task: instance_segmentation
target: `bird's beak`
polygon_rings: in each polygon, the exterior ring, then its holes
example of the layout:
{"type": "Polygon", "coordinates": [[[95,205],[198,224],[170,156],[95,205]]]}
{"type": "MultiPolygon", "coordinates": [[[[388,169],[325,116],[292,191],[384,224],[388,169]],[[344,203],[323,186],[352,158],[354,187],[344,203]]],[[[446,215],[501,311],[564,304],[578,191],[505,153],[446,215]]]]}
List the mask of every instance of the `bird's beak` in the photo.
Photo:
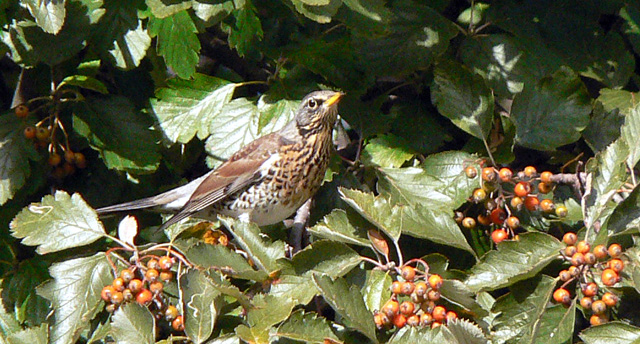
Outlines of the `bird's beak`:
{"type": "Polygon", "coordinates": [[[339,100],[346,94],[342,92],[337,92],[337,93],[327,100],[325,103],[327,106],[331,106],[339,102],[339,100]]]}

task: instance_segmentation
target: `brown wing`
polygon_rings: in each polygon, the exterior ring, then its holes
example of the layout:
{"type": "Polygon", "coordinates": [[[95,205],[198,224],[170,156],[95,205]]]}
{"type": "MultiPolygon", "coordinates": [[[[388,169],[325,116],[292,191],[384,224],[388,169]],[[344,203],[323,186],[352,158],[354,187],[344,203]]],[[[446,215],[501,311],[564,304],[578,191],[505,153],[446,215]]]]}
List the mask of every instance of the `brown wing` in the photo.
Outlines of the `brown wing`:
{"type": "Polygon", "coordinates": [[[252,183],[257,181],[262,177],[259,168],[272,154],[277,152],[279,147],[283,144],[282,137],[276,132],[257,139],[246,145],[205,179],[196,189],[189,200],[182,209],[161,226],[161,230],[208,207],[218,202],[227,196],[238,191],[252,183]]]}

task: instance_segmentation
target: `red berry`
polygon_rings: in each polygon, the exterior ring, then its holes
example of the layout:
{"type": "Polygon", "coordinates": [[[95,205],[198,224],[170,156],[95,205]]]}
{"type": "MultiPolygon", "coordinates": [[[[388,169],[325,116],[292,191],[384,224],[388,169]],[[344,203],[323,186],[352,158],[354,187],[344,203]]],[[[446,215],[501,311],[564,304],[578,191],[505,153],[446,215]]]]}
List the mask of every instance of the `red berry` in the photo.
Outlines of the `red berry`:
{"type": "Polygon", "coordinates": [[[619,279],[619,275],[612,269],[608,268],[604,270],[603,270],[601,274],[601,279],[603,284],[607,286],[611,286],[615,285],[618,281],[619,279]]]}
{"type": "Polygon", "coordinates": [[[48,164],[51,166],[56,166],[60,164],[62,160],[59,154],[55,153],[51,153],[53,154],[50,154],[48,160],[48,164]]]}
{"type": "Polygon", "coordinates": [[[590,282],[582,288],[582,291],[585,296],[587,296],[592,297],[596,295],[598,291],[598,287],[596,283],[592,282],[590,282]]]}
{"type": "Polygon", "coordinates": [[[624,264],[622,260],[616,258],[609,260],[609,264],[608,264],[611,269],[617,273],[619,273],[623,270],[624,266],[624,264]]]}
{"type": "Polygon", "coordinates": [[[503,224],[507,216],[506,212],[502,209],[500,208],[496,208],[491,212],[490,216],[491,222],[499,225],[503,224]]]}
{"type": "Polygon", "coordinates": [[[167,256],[162,256],[158,261],[159,266],[161,270],[169,270],[173,266],[173,262],[171,258],[167,256]]]}
{"type": "Polygon", "coordinates": [[[123,293],[119,291],[115,291],[111,296],[111,298],[110,300],[112,304],[119,305],[124,301],[124,297],[123,293]]]}
{"type": "Polygon", "coordinates": [[[530,211],[536,211],[538,208],[540,202],[538,198],[534,196],[529,196],[525,198],[524,202],[525,208],[529,210],[530,211]]]}
{"type": "Polygon", "coordinates": [[[440,306],[436,306],[433,310],[432,315],[433,319],[438,322],[444,322],[444,321],[446,318],[446,310],[444,307],[440,306]]]}
{"type": "Polygon", "coordinates": [[[608,307],[612,307],[616,306],[616,305],[619,300],[619,299],[616,295],[609,292],[607,292],[603,294],[601,299],[608,307]]]}
{"type": "Polygon", "coordinates": [[[585,254],[590,251],[591,247],[590,244],[583,240],[579,242],[576,244],[577,252],[584,254],[585,254]]]}
{"type": "Polygon", "coordinates": [[[393,325],[397,327],[398,328],[403,328],[406,324],[406,317],[401,314],[397,314],[393,319],[392,321],[393,325]]]}
{"type": "Polygon", "coordinates": [[[568,232],[564,234],[563,238],[563,242],[568,245],[575,245],[577,241],[577,236],[575,233],[571,232],[568,232]]]}
{"type": "Polygon", "coordinates": [[[173,277],[173,272],[169,271],[162,271],[161,273],[160,271],[159,277],[161,281],[166,282],[170,281],[173,277]]]}
{"type": "Polygon", "coordinates": [[[162,292],[163,288],[163,283],[159,281],[155,282],[150,283],[149,288],[150,291],[155,294],[162,292]]]}
{"type": "Polygon", "coordinates": [[[457,319],[457,314],[453,311],[448,311],[446,314],[446,318],[447,322],[457,319]]]}
{"type": "Polygon", "coordinates": [[[116,291],[123,291],[125,288],[125,283],[123,279],[121,278],[117,278],[113,280],[112,285],[116,291]]]}
{"type": "Polygon", "coordinates": [[[595,315],[596,314],[602,314],[606,312],[607,307],[604,301],[600,300],[599,300],[592,302],[592,306],[591,308],[595,315]]]}
{"type": "Polygon", "coordinates": [[[595,314],[590,317],[590,323],[592,326],[596,326],[604,324],[608,322],[608,318],[607,316],[603,314],[601,314],[597,315],[595,314]]]}
{"type": "Polygon", "coordinates": [[[473,202],[478,203],[482,202],[483,201],[487,198],[487,194],[485,190],[481,188],[478,188],[474,190],[472,194],[472,198],[473,202]]]}
{"type": "Polygon", "coordinates": [[[29,126],[24,129],[24,134],[25,138],[30,139],[30,140],[35,138],[36,136],[36,129],[33,127],[29,126]]]}
{"type": "Polygon", "coordinates": [[[527,197],[531,190],[531,185],[527,182],[521,181],[516,184],[514,188],[514,193],[519,197],[527,197]]]}
{"type": "Polygon", "coordinates": [[[571,298],[570,294],[567,290],[563,288],[558,288],[560,289],[555,290],[553,294],[553,298],[556,302],[560,303],[567,304],[571,302],[571,298]]]}
{"type": "Polygon", "coordinates": [[[443,283],[443,280],[441,276],[437,274],[433,274],[429,276],[428,281],[430,287],[435,290],[439,290],[441,287],[443,283]]]}
{"type": "Polygon", "coordinates": [[[404,295],[411,295],[414,290],[415,286],[413,282],[407,281],[405,282],[403,282],[401,288],[403,296],[404,295]]]}
{"type": "Polygon", "coordinates": [[[20,118],[24,118],[28,116],[29,114],[29,109],[26,105],[22,104],[20,105],[19,105],[15,108],[15,112],[16,116],[20,118]]]}
{"type": "Polygon", "coordinates": [[[111,298],[111,296],[117,291],[110,285],[108,285],[104,287],[101,292],[101,298],[106,302],[110,302],[111,298]]]}
{"type": "Polygon", "coordinates": [[[402,294],[402,282],[398,281],[394,281],[391,286],[391,290],[393,294],[398,295],[402,294]]]}
{"type": "Polygon", "coordinates": [[[50,130],[48,128],[42,127],[37,127],[36,130],[36,138],[40,141],[44,141],[48,140],[50,134],[50,130]]]}
{"type": "Polygon", "coordinates": [[[158,260],[154,259],[150,259],[147,263],[147,268],[151,269],[155,269],[156,270],[160,269],[159,265],[158,260]]]}
{"type": "Polygon", "coordinates": [[[401,303],[399,307],[399,310],[401,314],[407,317],[414,313],[415,307],[413,303],[408,301],[405,301],[401,303]]]}
{"type": "Polygon", "coordinates": [[[153,297],[153,294],[147,289],[142,289],[136,296],[136,302],[142,305],[145,305],[151,301],[153,297]]]}
{"type": "Polygon", "coordinates": [[[468,229],[473,229],[476,225],[476,221],[471,217],[465,217],[462,221],[463,228],[464,227],[468,229]]]}
{"type": "Polygon", "coordinates": [[[581,252],[576,252],[571,258],[571,264],[574,266],[579,266],[584,264],[585,262],[584,254],[580,253],[581,252]]]}
{"type": "Polygon", "coordinates": [[[550,213],[554,212],[555,208],[555,204],[554,204],[553,200],[549,199],[544,199],[540,201],[540,208],[543,212],[550,213]]]}
{"type": "Polygon", "coordinates": [[[508,238],[508,232],[503,229],[497,229],[492,232],[491,237],[494,243],[498,244],[508,238]]]}
{"type": "Polygon", "coordinates": [[[491,220],[489,216],[482,214],[481,214],[477,216],[477,222],[481,224],[482,225],[487,226],[491,224],[491,220]]]}
{"type": "Polygon", "coordinates": [[[552,173],[548,171],[545,171],[540,174],[540,181],[546,184],[550,184],[553,182],[552,179],[553,173],[552,173]]]}
{"type": "Polygon", "coordinates": [[[571,257],[576,253],[577,253],[577,248],[574,246],[567,246],[564,251],[566,256],[571,257]]]}
{"type": "Polygon", "coordinates": [[[399,313],[399,303],[395,300],[390,300],[385,303],[385,304],[382,309],[382,312],[387,315],[388,318],[392,318],[397,314],[399,313]]]}
{"type": "Polygon", "coordinates": [[[587,309],[591,309],[592,303],[593,303],[593,299],[590,297],[585,296],[580,300],[580,304],[583,308],[587,309]]]}
{"type": "Polygon", "coordinates": [[[522,210],[524,203],[524,201],[521,197],[515,196],[511,199],[510,204],[511,208],[519,211],[522,210]]]}
{"type": "Polygon", "coordinates": [[[415,276],[415,270],[413,267],[409,266],[405,266],[401,268],[401,276],[407,281],[413,281],[413,280],[415,276]]]}
{"type": "Polygon", "coordinates": [[[172,328],[176,331],[184,331],[184,321],[183,316],[177,316],[172,322],[172,328]]]}
{"type": "Polygon", "coordinates": [[[572,278],[571,273],[567,270],[563,270],[559,272],[559,277],[562,281],[566,281],[572,278]]]}
{"type": "Polygon", "coordinates": [[[499,171],[499,177],[502,182],[507,182],[511,181],[513,174],[512,170],[508,168],[504,167],[506,168],[501,168],[499,171]]]}
{"type": "Polygon", "coordinates": [[[429,290],[427,294],[427,298],[432,301],[436,301],[440,299],[441,295],[440,292],[437,291],[432,289],[433,290],[429,290]]]}
{"type": "Polygon", "coordinates": [[[417,314],[413,314],[407,317],[407,325],[414,327],[415,327],[419,326],[420,322],[420,316],[416,315],[417,314]]]}
{"type": "Polygon", "coordinates": [[[597,259],[594,253],[590,252],[587,252],[585,255],[585,263],[589,265],[594,265],[597,261],[597,259]]]}
{"type": "Polygon", "coordinates": [[[135,276],[133,272],[131,270],[127,269],[123,269],[120,273],[120,277],[125,283],[129,283],[135,276]]]}
{"type": "Polygon", "coordinates": [[[597,259],[603,259],[607,257],[608,255],[608,253],[606,247],[603,245],[601,244],[594,247],[593,252],[597,259]]]}
{"type": "Polygon", "coordinates": [[[622,253],[622,249],[620,245],[615,243],[613,244],[611,244],[608,249],[608,253],[611,257],[616,258],[618,258],[622,253]]]}
{"type": "Polygon", "coordinates": [[[422,327],[429,325],[433,322],[433,318],[431,314],[429,313],[425,313],[420,316],[420,326],[424,326],[422,327]]]}
{"type": "Polygon", "coordinates": [[[538,184],[538,191],[542,194],[548,194],[552,189],[552,185],[550,184],[541,182],[541,183],[538,184]]]}
{"type": "Polygon", "coordinates": [[[159,272],[155,269],[151,268],[147,270],[145,274],[145,279],[150,282],[155,282],[157,279],[159,275],[159,272]]]}
{"type": "Polygon", "coordinates": [[[129,282],[128,287],[133,293],[137,293],[142,290],[143,286],[144,285],[142,281],[138,279],[133,279],[129,282]]]}

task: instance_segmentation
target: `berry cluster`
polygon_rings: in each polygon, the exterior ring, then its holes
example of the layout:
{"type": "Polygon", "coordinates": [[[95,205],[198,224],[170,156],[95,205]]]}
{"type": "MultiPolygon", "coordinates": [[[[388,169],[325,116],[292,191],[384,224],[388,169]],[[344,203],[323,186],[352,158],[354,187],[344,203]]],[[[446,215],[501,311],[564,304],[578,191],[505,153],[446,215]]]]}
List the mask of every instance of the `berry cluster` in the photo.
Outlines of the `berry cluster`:
{"type": "Polygon", "coordinates": [[[561,254],[572,265],[567,269],[559,272],[559,279],[564,282],[561,287],[554,291],[553,298],[556,302],[568,305],[572,301],[571,293],[566,288],[572,281],[578,281],[578,286],[581,293],[580,305],[588,312],[593,313],[590,319],[591,325],[599,325],[605,323],[610,319],[607,310],[617,305],[619,298],[612,292],[601,290],[613,286],[621,280],[620,274],[625,264],[621,259],[623,250],[619,244],[611,244],[608,248],[603,245],[598,245],[592,248],[590,244],[583,240],[579,242],[576,233],[568,232],[563,237],[563,242],[567,245],[561,254]],[[592,276],[600,274],[600,281],[605,287],[601,289],[592,276]]]}
{"type": "Polygon", "coordinates": [[[173,273],[171,269],[175,263],[170,256],[164,256],[157,259],[153,258],[147,261],[146,265],[142,264],[131,266],[120,271],[119,276],[113,280],[112,284],[104,287],[101,293],[101,297],[107,304],[105,309],[109,312],[114,312],[122,303],[134,301],[141,305],[148,306],[157,319],[165,318],[171,325],[174,330],[179,331],[184,331],[184,325],[183,317],[175,306],[169,304],[163,296],[164,283],[170,282],[173,278],[173,273]]]}
{"type": "MultiPolygon", "coordinates": [[[[567,216],[567,208],[563,205],[556,205],[552,199],[539,197],[550,192],[556,187],[553,179],[554,175],[548,171],[538,174],[534,166],[528,166],[521,172],[515,173],[509,168],[483,167],[481,173],[482,187],[475,189],[470,198],[471,206],[467,206],[463,211],[456,211],[455,220],[465,228],[470,229],[476,228],[478,224],[491,229],[491,237],[494,243],[498,243],[509,238],[515,238],[516,231],[520,226],[520,219],[516,214],[523,211],[536,212],[541,212],[552,216],[563,217],[567,216]]],[[[476,178],[479,171],[473,166],[468,166],[465,170],[466,176],[471,179],[476,178]]]]}
{"type": "Polygon", "coordinates": [[[410,266],[406,265],[400,269],[400,275],[403,280],[394,281],[391,286],[392,296],[384,305],[381,310],[374,313],[374,321],[378,329],[393,327],[401,328],[407,325],[416,327],[418,326],[435,328],[444,324],[448,321],[457,318],[457,314],[452,311],[448,311],[442,306],[435,304],[440,298],[440,294],[439,290],[443,282],[442,276],[435,274],[428,275],[410,266]],[[416,272],[421,275],[416,277],[416,272]]]}

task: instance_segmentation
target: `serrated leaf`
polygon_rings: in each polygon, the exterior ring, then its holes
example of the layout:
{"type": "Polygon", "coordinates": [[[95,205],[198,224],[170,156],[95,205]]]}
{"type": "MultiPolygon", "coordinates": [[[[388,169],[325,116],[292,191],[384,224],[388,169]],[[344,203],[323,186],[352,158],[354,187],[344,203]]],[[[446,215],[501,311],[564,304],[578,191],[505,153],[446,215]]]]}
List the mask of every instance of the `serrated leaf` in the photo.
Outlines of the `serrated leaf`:
{"type": "Polygon", "coordinates": [[[266,344],[270,343],[269,331],[261,328],[251,328],[243,324],[237,326],[234,330],[241,343],[244,341],[248,343],[262,344],[266,344]]]}
{"type": "Polygon", "coordinates": [[[218,313],[215,300],[221,294],[214,286],[207,275],[199,270],[193,268],[180,277],[181,287],[183,295],[185,316],[185,332],[191,340],[198,344],[203,342],[211,336],[218,313]]]}
{"type": "MultiPolygon", "coordinates": [[[[196,27],[187,11],[180,11],[162,19],[152,16],[149,21],[148,30],[152,37],[157,35],[157,49],[159,54],[164,57],[166,63],[181,78],[187,79],[193,76],[196,71],[196,66],[199,61],[199,54],[201,46],[197,36],[197,31],[196,27]]],[[[190,2],[183,2],[187,4],[190,2]]]]}
{"type": "Polygon", "coordinates": [[[118,343],[127,344],[151,344],[155,343],[155,337],[154,333],[155,327],[155,320],[148,308],[134,302],[124,304],[116,310],[113,316],[111,325],[112,333],[118,343]]]}
{"type": "Polygon", "coordinates": [[[477,325],[465,319],[459,319],[459,318],[447,322],[447,328],[456,340],[458,343],[473,344],[484,344],[489,343],[484,333],[481,328],[477,325]]]}
{"type": "Polygon", "coordinates": [[[0,205],[4,204],[9,200],[13,198],[15,194],[25,183],[31,173],[29,160],[34,160],[38,157],[33,147],[24,136],[23,132],[24,128],[20,124],[15,115],[8,114],[0,115],[0,205]]]}
{"type": "Polygon", "coordinates": [[[248,0],[241,8],[231,13],[235,19],[234,25],[229,27],[229,33],[228,40],[230,47],[231,47],[237,50],[240,56],[244,56],[255,43],[256,40],[261,40],[263,36],[263,32],[260,20],[256,14],[256,10],[248,0]]]}
{"type": "Polygon", "coordinates": [[[636,246],[630,248],[625,251],[625,256],[628,258],[629,262],[626,266],[626,272],[629,277],[628,281],[631,286],[638,292],[640,292],[640,249],[636,246]]]}
{"type": "Polygon", "coordinates": [[[625,118],[625,122],[621,129],[621,139],[624,140],[629,150],[629,154],[626,161],[628,166],[632,168],[637,164],[640,159],[640,104],[635,106],[625,118]]]}
{"type": "Polygon", "coordinates": [[[346,325],[357,330],[367,336],[373,343],[378,343],[375,332],[375,326],[372,315],[367,309],[360,291],[358,287],[354,285],[348,286],[346,280],[340,278],[333,280],[328,275],[313,275],[312,279],[327,303],[339,314],[344,318],[346,325]]]}
{"type": "Polygon", "coordinates": [[[566,68],[561,68],[551,76],[544,78],[534,85],[526,84],[522,92],[514,99],[511,111],[511,116],[516,128],[516,142],[525,147],[540,150],[553,150],[560,146],[574,142],[579,139],[581,131],[587,126],[591,109],[591,101],[584,85],[576,74],[566,68]]]}
{"type": "Polygon", "coordinates": [[[228,280],[226,275],[219,271],[215,269],[209,269],[207,272],[208,282],[218,291],[222,294],[233,298],[237,300],[239,304],[247,310],[254,308],[248,295],[245,294],[237,287],[228,280]]]}
{"type": "Polygon", "coordinates": [[[86,204],[79,194],[74,194],[70,197],[65,191],[56,191],[55,195],[46,195],[40,203],[31,204],[20,212],[10,224],[12,235],[17,238],[24,239],[20,241],[25,245],[38,246],[37,253],[46,254],[91,243],[107,235],[94,210],[86,204]]]}
{"type": "Polygon", "coordinates": [[[268,274],[263,271],[255,271],[247,261],[245,257],[225,246],[219,245],[212,245],[203,243],[199,243],[186,250],[185,255],[190,262],[203,269],[215,267],[234,277],[239,278],[248,279],[260,282],[264,281],[268,278],[268,274]]]}
{"type": "Polygon", "coordinates": [[[301,13],[308,18],[317,22],[323,24],[331,22],[333,16],[335,15],[342,4],[342,0],[319,0],[325,5],[311,5],[304,3],[311,0],[291,0],[296,10],[301,13]]]}
{"type": "Polygon", "coordinates": [[[58,86],[60,88],[66,85],[76,86],[87,89],[92,90],[104,94],[108,93],[106,86],[100,81],[95,78],[90,76],[80,75],[72,75],[64,78],[58,86]]]}
{"type": "Polygon", "coordinates": [[[505,295],[497,300],[492,312],[501,313],[494,321],[494,329],[492,333],[494,338],[500,338],[500,343],[508,342],[513,343],[532,343],[535,339],[540,329],[539,325],[556,283],[555,279],[543,275],[538,278],[521,282],[512,286],[511,293],[505,295]]]}
{"type": "Polygon", "coordinates": [[[527,232],[519,235],[519,241],[505,241],[497,245],[497,250],[490,251],[482,257],[480,261],[471,269],[470,274],[465,283],[472,291],[493,290],[507,286],[519,281],[533,277],[547,265],[556,259],[564,245],[557,239],[547,234],[538,232],[527,232]]]}
{"type": "Polygon", "coordinates": [[[220,220],[226,228],[228,228],[234,236],[238,246],[243,249],[258,267],[260,269],[268,273],[275,272],[278,268],[277,259],[284,257],[284,243],[280,241],[269,242],[261,237],[260,230],[256,224],[237,221],[227,217],[220,217],[220,220]]]}
{"type": "Polygon", "coordinates": [[[283,321],[288,318],[296,304],[292,298],[286,295],[279,296],[279,297],[269,294],[259,294],[252,300],[255,307],[249,310],[247,314],[247,322],[252,329],[262,331],[268,330],[273,326],[283,321]]]}
{"type": "Polygon", "coordinates": [[[392,279],[389,273],[379,270],[366,270],[367,278],[364,290],[364,300],[368,310],[372,313],[377,310],[381,310],[384,304],[388,301],[391,296],[390,288],[392,283],[392,279]]]}
{"type": "Polygon", "coordinates": [[[225,104],[229,102],[237,85],[221,79],[200,74],[195,74],[192,80],[183,80],[176,78],[168,80],[166,88],[159,89],[156,94],[157,99],[151,102],[153,109],[161,127],[169,140],[174,143],[188,143],[196,134],[199,139],[205,139],[210,133],[210,124],[219,114],[225,104]]]}
{"type": "Polygon", "coordinates": [[[121,39],[116,39],[113,43],[113,48],[109,52],[115,60],[115,63],[117,67],[127,70],[137,67],[145,56],[147,50],[151,44],[151,38],[147,32],[143,27],[142,22],[138,20],[138,26],[134,29],[128,30],[121,39]]]}
{"type": "Polygon", "coordinates": [[[630,3],[626,3],[624,7],[620,11],[619,15],[624,21],[622,28],[622,32],[627,36],[636,54],[640,54],[640,7],[636,4],[630,3]]]}
{"type": "Polygon", "coordinates": [[[104,162],[109,168],[136,173],[149,173],[155,171],[159,165],[160,159],[159,148],[157,142],[158,134],[150,128],[154,122],[146,115],[136,110],[131,100],[122,96],[111,96],[103,98],[88,97],[85,102],[77,106],[74,113],[74,129],[81,135],[87,138],[94,149],[99,151],[104,162]]]}
{"type": "Polygon", "coordinates": [[[292,258],[291,265],[295,269],[296,275],[308,277],[313,274],[326,274],[334,278],[344,275],[361,262],[361,257],[353,250],[345,244],[326,240],[319,240],[302,250],[296,253],[292,258]]]}
{"type": "Polygon", "coordinates": [[[10,334],[6,339],[8,344],[48,344],[48,327],[46,323],[36,327],[27,328],[10,334]]]}
{"type": "Polygon", "coordinates": [[[195,14],[197,17],[206,22],[213,24],[217,23],[223,19],[231,13],[235,8],[232,0],[228,0],[218,3],[210,3],[203,1],[192,1],[191,4],[195,14]]]}
{"type": "Polygon", "coordinates": [[[361,159],[368,164],[383,167],[400,167],[408,160],[412,158],[415,154],[403,139],[392,134],[388,134],[370,140],[363,149],[361,159]]]}
{"type": "Polygon", "coordinates": [[[587,143],[594,152],[599,152],[605,149],[607,146],[620,137],[620,129],[624,122],[625,118],[617,108],[609,111],[605,110],[600,102],[595,102],[594,107],[589,124],[582,133],[582,135],[587,143]]]}
{"type": "Polygon", "coordinates": [[[393,240],[396,241],[399,239],[402,229],[401,216],[402,207],[398,206],[393,206],[388,200],[381,196],[376,196],[371,193],[367,193],[353,189],[340,188],[339,191],[343,200],[369,221],[381,230],[393,240]]]}
{"type": "Polygon", "coordinates": [[[308,228],[307,231],[318,237],[335,241],[362,246],[369,246],[370,244],[365,231],[356,229],[350,222],[346,211],[339,209],[334,209],[332,212],[325,216],[322,220],[312,227],[308,228]]]}
{"type": "Polygon", "coordinates": [[[546,309],[541,318],[538,330],[532,342],[540,344],[563,344],[569,342],[573,336],[576,310],[576,303],[572,302],[568,308],[563,305],[556,305],[546,309]]]}
{"type": "Polygon", "coordinates": [[[381,21],[390,15],[390,11],[383,5],[385,5],[384,1],[380,0],[343,0],[343,3],[353,11],[357,12],[370,19],[376,21],[381,21]]]}
{"type": "Polygon", "coordinates": [[[45,32],[51,34],[57,34],[63,26],[66,13],[65,6],[66,1],[54,1],[32,0],[24,1],[24,2],[31,15],[33,16],[38,26],[45,32]]]}
{"type": "Polygon", "coordinates": [[[606,227],[611,234],[623,234],[637,233],[640,229],[640,187],[636,186],[626,199],[619,204],[618,204],[609,218],[606,227]]]}
{"type": "Polygon", "coordinates": [[[319,344],[326,343],[324,339],[330,339],[338,341],[338,337],[332,332],[330,322],[323,317],[319,316],[315,313],[306,313],[302,310],[299,310],[292,313],[290,317],[278,327],[275,334],[277,336],[299,341],[306,343],[315,343],[319,344]]]}
{"type": "Polygon", "coordinates": [[[163,19],[176,14],[181,13],[187,13],[187,11],[192,5],[190,1],[173,1],[151,0],[145,0],[145,2],[148,7],[153,15],[158,18],[163,19]]]}
{"type": "Polygon", "coordinates": [[[492,92],[486,85],[482,77],[473,73],[457,62],[447,60],[437,63],[434,69],[434,78],[431,90],[432,103],[437,107],[439,112],[451,120],[455,125],[479,139],[486,139],[492,126],[494,100],[492,92]]]}
{"type": "Polygon", "coordinates": [[[318,290],[315,287],[311,278],[287,274],[281,276],[279,280],[271,286],[270,294],[276,297],[282,298],[287,297],[292,299],[294,303],[306,305],[318,294],[318,290]]]}
{"type": "Polygon", "coordinates": [[[110,285],[113,280],[110,267],[104,252],[99,252],[89,257],[72,259],[52,265],[49,270],[53,280],[37,288],[38,294],[51,301],[54,311],[53,320],[50,330],[50,343],[60,344],[73,343],[77,340],[82,332],[90,326],[90,321],[103,308],[103,302],[100,295],[102,288],[106,285],[110,285]]]}
{"type": "Polygon", "coordinates": [[[640,339],[640,328],[632,325],[620,322],[612,322],[606,324],[590,327],[581,332],[578,336],[587,344],[620,344],[637,343],[640,339]]]}
{"type": "Polygon", "coordinates": [[[597,99],[599,101],[603,104],[605,111],[619,110],[622,114],[626,115],[630,113],[630,110],[640,103],[640,93],[635,93],[624,90],[603,88],[604,89],[599,90],[600,94],[597,99]]]}
{"type": "Polygon", "coordinates": [[[459,343],[444,326],[435,329],[406,326],[394,334],[388,342],[388,344],[403,344],[407,343],[418,344],[429,344],[433,343],[446,344],[455,344],[459,343]]]}

